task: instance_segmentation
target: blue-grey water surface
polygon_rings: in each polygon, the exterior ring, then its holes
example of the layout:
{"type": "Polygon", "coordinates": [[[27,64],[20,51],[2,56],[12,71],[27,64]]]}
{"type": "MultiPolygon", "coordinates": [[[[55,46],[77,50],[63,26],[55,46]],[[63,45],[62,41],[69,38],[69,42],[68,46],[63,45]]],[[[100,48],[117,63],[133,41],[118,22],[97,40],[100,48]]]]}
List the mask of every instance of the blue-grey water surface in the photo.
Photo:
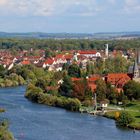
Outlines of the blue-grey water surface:
{"type": "Polygon", "coordinates": [[[96,117],[92,116],[86,114],[74,113],[67,111],[63,109],[36,104],[31,102],[24,98],[25,88],[26,87],[17,87],[13,88],[4,88],[0,89],[0,107],[5,108],[7,112],[2,114],[1,117],[4,118],[8,119],[10,123],[10,129],[13,133],[16,139],[19,140],[140,140],[140,131],[136,131],[134,134],[132,130],[124,130],[117,128],[116,127],[114,120],[111,120],[106,118],[95,116],[96,117]]]}

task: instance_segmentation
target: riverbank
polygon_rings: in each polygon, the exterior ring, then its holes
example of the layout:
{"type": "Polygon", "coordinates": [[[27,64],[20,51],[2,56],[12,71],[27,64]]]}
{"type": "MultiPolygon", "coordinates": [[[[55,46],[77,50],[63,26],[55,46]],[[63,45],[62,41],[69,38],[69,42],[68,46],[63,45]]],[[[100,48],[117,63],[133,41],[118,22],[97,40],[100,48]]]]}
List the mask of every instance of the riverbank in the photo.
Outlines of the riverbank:
{"type": "MultiPolygon", "coordinates": [[[[12,133],[10,131],[9,133],[8,126],[9,126],[7,121],[3,121],[3,118],[0,122],[0,140],[14,140],[14,137],[12,133]]],[[[1,108],[0,109],[0,113],[6,112],[5,111],[5,109],[1,108]]]]}
{"type": "MultiPolygon", "coordinates": [[[[41,94],[43,93],[37,94],[32,94],[35,96],[31,96],[31,93],[29,94],[26,93],[26,98],[27,98],[31,101],[41,104],[63,108],[72,111],[77,111],[81,113],[85,113],[93,115],[97,115],[112,119],[116,120],[115,116],[116,114],[116,112],[121,112],[121,110],[124,110],[124,109],[116,106],[115,108],[111,107],[111,109],[109,108],[103,112],[103,111],[96,111],[92,108],[94,107],[80,107],[80,102],[78,100],[70,98],[67,99],[66,97],[59,97],[46,94],[47,95],[41,94]]],[[[128,125],[127,126],[128,128],[140,130],[140,113],[137,109],[137,107],[138,109],[140,104],[138,103],[132,107],[130,111],[130,107],[126,107],[125,110],[132,115],[135,119],[135,122],[131,123],[128,125]]]]}
{"type": "Polygon", "coordinates": [[[26,82],[22,76],[15,74],[17,73],[13,73],[9,75],[7,75],[3,78],[0,78],[0,88],[12,87],[24,85],[26,84],[26,82]]]}
{"type": "Polygon", "coordinates": [[[51,106],[63,108],[67,110],[74,111],[79,111],[79,109],[81,105],[80,101],[78,99],[74,98],[69,98],[62,96],[58,96],[45,93],[43,93],[42,89],[37,87],[32,86],[32,88],[30,87],[29,86],[26,92],[25,97],[29,100],[33,102],[46,105],[51,106]]]}
{"type": "MultiPolygon", "coordinates": [[[[43,93],[42,89],[34,86],[33,85],[29,85],[26,91],[25,97],[31,101],[36,103],[43,104],[45,105],[58,107],[66,109],[72,111],[77,111],[94,115],[96,114],[102,116],[113,119],[115,119],[115,113],[118,112],[119,112],[124,109],[119,106],[112,106],[106,109],[105,112],[99,111],[95,112],[93,108],[94,107],[81,107],[81,104],[79,100],[75,98],[69,98],[62,96],[58,96],[45,93],[43,93]]],[[[128,125],[126,126],[132,129],[135,129],[140,130],[140,109],[139,111],[140,106],[140,102],[132,102],[128,104],[127,104],[125,108],[125,109],[129,114],[133,114],[132,115],[135,120],[135,122],[131,123],[128,125]]]]}
{"type": "MultiPolygon", "coordinates": [[[[110,119],[114,119],[116,122],[115,113],[118,112],[117,110],[115,111],[106,112],[103,116],[110,119]]],[[[140,122],[135,122],[133,123],[132,123],[126,126],[129,128],[132,129],[136,130],[134,129],[139,130],[140,130],[140,122]]]]}
{"type": "Polygon", "coordinates": [[[115,125],[114,120],[109,119],[102,117],[94,117],[91,115],[77,113],[68,111],[64,109],[42,105],[30,102],[25,97],[24,99],[24,95],[26,88],[27,87],[16,87],[14,88],[4,88],[0,89],[0,97],[1,101],[0,103],[0,107],[4,108],[8,111],[7,112],[2,114],[2,118],[6,118],[9,120],[10,124],[10,130],[14,135],[15,139],[20,140],[55,140],[57,137],[57,140],[63,140],[61,139],[70,140],[78,140],[76,139],[83,140],[113,140],[125,140],[129,139],[130,140],[139,140],[140,136],[140,135],[139,131],[134,134],[132,130],[125,131],[122,129],[118,129],[115,125]]]}
{"type": "Polygon", "coordinates": [[[128,128],[133,129],[140,130],[140,102],[138,101],[135,101],[131,102],[124,107],[126,108],[120,108],[120,107],[118,108],[117,106],[113,107],[110,107],[115,109],[111,110],[108,110],[103,116],[108,118],[116,120],[116,115],[122,111],[123,110],[127,111],[134,119],[135,121],[127,125],[128,128]]]}
{"type": "Polygon", "coordinates": [[[8,123],[4,121],[2,122],[0,122],[0,140],[14,140],[13,134],[10,132],[9,133],[8,127],[8,123]]]}

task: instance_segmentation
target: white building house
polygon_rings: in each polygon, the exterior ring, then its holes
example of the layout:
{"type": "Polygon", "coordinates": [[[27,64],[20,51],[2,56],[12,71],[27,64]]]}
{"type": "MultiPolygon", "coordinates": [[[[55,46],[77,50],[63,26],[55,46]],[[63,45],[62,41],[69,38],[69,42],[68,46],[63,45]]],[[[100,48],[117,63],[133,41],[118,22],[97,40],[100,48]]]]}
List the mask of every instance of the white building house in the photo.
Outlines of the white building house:
{"type": "Polygon", "coordinates": [[[96,58],[101,57],[101,56],[100,52],[94,51],[96,50],[90,50],[92,51],[89,50],[87,51],[78,51],[78,54],[84,56],[88,58],[96,58]]]}

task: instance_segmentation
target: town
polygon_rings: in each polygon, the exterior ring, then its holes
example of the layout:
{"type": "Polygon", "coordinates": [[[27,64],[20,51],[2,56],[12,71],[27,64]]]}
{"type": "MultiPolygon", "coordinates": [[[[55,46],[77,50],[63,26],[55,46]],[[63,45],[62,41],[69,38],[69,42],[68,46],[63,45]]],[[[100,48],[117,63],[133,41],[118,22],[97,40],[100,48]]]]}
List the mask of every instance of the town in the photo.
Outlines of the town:
{"type": "Polygon", "coordinates": [[[140,25],[139,27],[140,20],[139,16],[140,10],[140,0],[49,0],[0,0],[0,140],[140,140],[140,25]]]}
{"type": "MultiPolygon", "coordinates": [[[[127,127],[134,129],[140,129],[139,122],[140,124],[139,115],[140,83],[140,52],[139,48],[129,47],[128,49],[114,48],[112,50],[111,42],[107,43],[107,41],[103,44],[99,45],[103,41],[98,41],[99,43],[96,50],[96,45],[92,46],[87,49],[76,49],[62,48],[66,45],[64,43],[61,49],[51,49],[52,46],[46,47],[40,47],[40,40],[37,48],[33,45],[29,47],[24,46],[17,48],[23,44],[19,42],[18,46],[14,46],[15,41],[8,40],[7,44],[3,40],[0,52],[0,87],[5,88],[7,87],[26,86],[26,92],[24,96],[31,101],[39,104],[43,104],[49,106],[53,106],[66,109],[74,112],[77,111],[83,113],[88,113],[94,115],[101,115],[108,118],[112,118],[116,120],[116,125],[127,127]],[[9,48],[4,49],[2,45],[7,45],[5,46],[9,48]],[[9,44],[14,44],[10,49],[9,44]]],[[[74,44],[78,40],[67,40],[74,44]]],[[[54,40],[54,44],[58,44],[57,40],[54,40]]],[[[24,44],[29,43],[27,39],[24,44]]],[[[32,44],[37,44],[36,40],[32,44]]],[[[45,43],[50,43],[48,39],[45,43]]],[[[88,40],[84,40],[85,45],[88,40]]],[[[59,43],[63,42],[62,39],[59,43]]]]}
{"type": "MultiPolygon", "coordinates": [[[[128,81],[133,80],[140,82],[139,66],[140,62],[140,51],[137,49],[133,51],[131,50],[127,51],[129,52],[124,52],[121,50],[117,50],[109,51],[108,44],[104,44],[104,50],[78,50],[62,51],[61,53],[56,50],[57,51],[52,51],[48,49],[46,50],[41,49],[37,50],[35,50],[32,48],[29,50],[18,51],[14,56],[10,51],[6,50],[0,50],[0,65],[4,67],[5,69],[10,70],[15,66],[18,66],[33,65],[40,68],[47,69],[48,71],[52,71],[57,72],[62,71],[64,68],[73,64],[77,65],[82,71],[88,71],[84,76],[87,78],[89,85],[93,92],[96,90],[96,86],[95,82],[96,80],[101,78],[102,79],[107,83],[107,82],[111,83],[112,87],[113,85],[119,93],[123,90],[123,87],[128,81]],[[117,58],[117,57],[121,58],[121,59],[127,63],[128,63],[127,67],[129,68],[127,69],[123,68],[118,72],[116,71],[110,70],[113,72],[108,73],[106,70],[106,66],[103,66],[102,69],[103,72],[101,73],[94,71],[94,67],[102,62],[103,63],[105,63],[101,65],[106,65],[106,61],[117,58]]],[[[72,81],[75,81],[80,80],[80,77],[72,77],[72,81]]],[[[124,64],[120,61],[119,64],[121,68],[124,64]]],[[[63,81],[59,80],[58,83],[63,81]]]]}

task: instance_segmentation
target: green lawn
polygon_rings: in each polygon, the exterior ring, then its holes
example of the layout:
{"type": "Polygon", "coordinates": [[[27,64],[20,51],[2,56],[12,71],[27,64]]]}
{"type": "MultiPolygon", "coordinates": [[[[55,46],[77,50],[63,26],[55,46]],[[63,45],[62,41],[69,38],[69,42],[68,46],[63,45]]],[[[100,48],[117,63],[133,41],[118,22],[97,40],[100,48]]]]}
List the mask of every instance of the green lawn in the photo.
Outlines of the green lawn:
{"type": "MultiPolygon", "coordinates": [[[[133,128],[139,129],[140,131],[140,101],[134,101],[129,103],[128,103],[125,108],[125,110],[131,114],[135,119],[135,122],[131,123],[129,126],[133,128]]],[[[121,111],[120,110],[121,107],[121,110],[124,110],[124,107],[117,106],[111,105],[109,105],[109,110],[111,108],[115,111],[112,111],[108,112],[104,115],[109,118],[113,118],[114,120],[115,116],[116,111],[121,111]],[[119,107],[119,110],[118,109],[119,107]]]]}
{"type": "Polygon", "coordinates": [[[134,115],[135,121],[135,122],[129,125],[131,126],[135,128],[135,127],[140,129],[140,101],[134,101],[136,102],[132,102],[126,105],[126,111],[128,111],[133,117],[134,115]]]}

